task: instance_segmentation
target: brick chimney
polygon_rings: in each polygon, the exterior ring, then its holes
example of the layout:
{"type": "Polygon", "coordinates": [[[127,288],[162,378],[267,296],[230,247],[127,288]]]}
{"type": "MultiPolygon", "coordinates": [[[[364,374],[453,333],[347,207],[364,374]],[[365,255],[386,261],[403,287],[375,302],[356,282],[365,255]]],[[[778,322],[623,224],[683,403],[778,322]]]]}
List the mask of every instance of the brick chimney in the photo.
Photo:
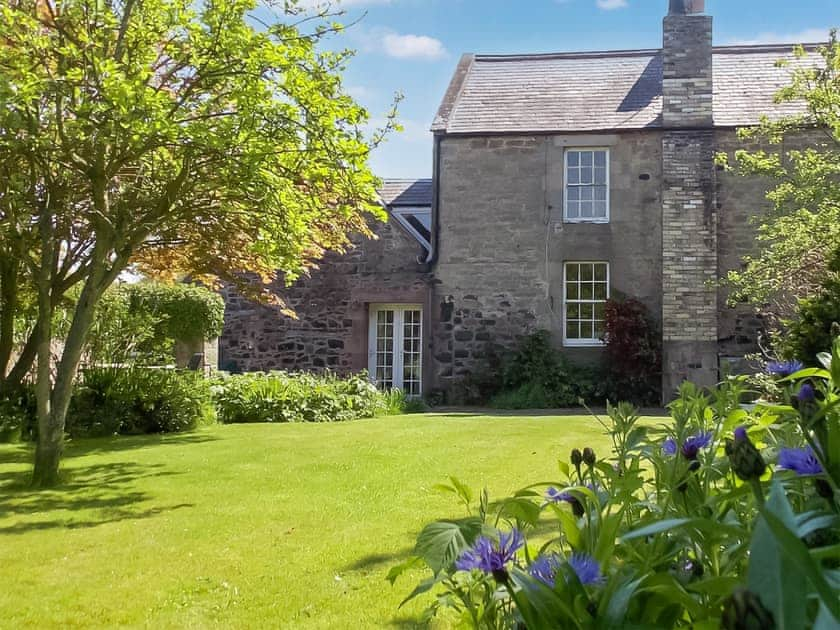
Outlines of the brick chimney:
{"type": "Polygon", "coordinates": [[[712,17],[698,14],[704,10],[703,0],[670,0],[670,10],[663,23],[663,42],[662,233],[663,302],[662,307],[663,353],[663,395],[667,403],[683,380],[689,380],[701,386],[712,386],[718,381],[717,226],[714,198],[714,172],[715,134],[713,123],[712,17]]]}
{"type": "Polygon", "coordinates": [[[663,122],[666,127],[689,127],[710,126],[712,122],[712,89],[713,85],[712,66],[712,18],[701,14],[704,10],[704,0],[670,0],[670,10],[663,23],[663,122]]]}

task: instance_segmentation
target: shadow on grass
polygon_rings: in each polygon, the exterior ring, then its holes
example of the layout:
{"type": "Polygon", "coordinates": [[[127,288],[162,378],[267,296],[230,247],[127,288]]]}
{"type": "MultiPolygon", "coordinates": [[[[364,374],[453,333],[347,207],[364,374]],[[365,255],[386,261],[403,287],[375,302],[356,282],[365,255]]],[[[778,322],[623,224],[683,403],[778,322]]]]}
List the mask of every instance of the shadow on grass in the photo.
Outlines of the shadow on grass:
{"type": "Polygon", "coordinates": [[[388,622],[388,627],[392,628],[396,628],[416,630],[425,629],[429,627],[428,623],[422,621],[422,619],[418,617],[397,617],[388,622]]]}
{"type": "MultiPolygon", "coordinates": [[[[68,439],[65,444],[63,459],[69,459],[91,455],[118,452],[139,448],[154,447],[162,445],[185,445],[216,441],[218,437],[206,432],[196,433],[166,434],[154,434],[92,438],[68,439]]],[[[33,460],[35,443],[19,443],[17,444],[0,444],[0,465],[7,464],[31,464],[33,460]]]]}
{"type": "Polygon", "coordinates": [[[29,487],[31,471],[0,473],[0,519],[18,517],[18,521],[8,525],[0,525],[0,535],[21,534],[32,530],[86,528],[124,520],[148,518],[169,511],[191,507],[187,503],[139,509],[140,504],[154,499],[153,495],[133,489],[133,484],[140,479],[178,474],[164,469],[162,465],[142,465],[130,462],[115,462],[67,469],[64,475],[64,483],[55,489],[45,490],[36,490],[29,487]],[[45,515],[62,518],[37,518],[45,515]],[[77,518],[73,516],[83,511],[77,518]]]}
{"type": "Polygon", "coordinates": [[[409,547],[399,551],[391,553],[382,553],[370,554],[359,559],[345,566],[341,571],[353,571],[372,570],[381,568],[388,569],[392,566],[408,559],[413,554],[413,549],[409,547]]]}

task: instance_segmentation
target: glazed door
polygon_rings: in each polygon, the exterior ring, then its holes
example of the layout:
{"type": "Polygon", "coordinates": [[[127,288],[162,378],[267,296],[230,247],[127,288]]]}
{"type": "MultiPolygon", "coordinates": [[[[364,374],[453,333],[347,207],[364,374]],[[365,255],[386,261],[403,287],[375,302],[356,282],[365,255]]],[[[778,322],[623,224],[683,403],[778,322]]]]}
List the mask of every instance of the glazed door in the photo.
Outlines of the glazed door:
{"type": "Polygon", "coordinates": [[[370,313],[369,344],[369,373],[372,381],[381,389],[401,389],[409,396],[420,396],[422,392],[422,308],[417,305],[372,305],[370,313]]]}

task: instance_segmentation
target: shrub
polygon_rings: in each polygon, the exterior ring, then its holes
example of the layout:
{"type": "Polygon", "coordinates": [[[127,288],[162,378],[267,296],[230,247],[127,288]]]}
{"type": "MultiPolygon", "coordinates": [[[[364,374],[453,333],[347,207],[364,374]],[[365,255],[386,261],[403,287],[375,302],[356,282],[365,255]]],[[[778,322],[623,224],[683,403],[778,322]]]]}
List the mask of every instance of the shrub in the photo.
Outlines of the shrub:
{"type": "Polygon", "coordinates": [[[829,263],[828,274],[816,295],[799,301],[796,316],[792,321],[785,322],[787,330],[777,339],[783,357],[790,359],[800,359],[810,365],[816,365],[816,355],[829,345],[833,337],[838,334],[837,329],[840,324],[840,250],[839,248],[829,263]]]}
{"type": "Polygon", "coordinates": [[[73,436],[101,436],[105,435],[183,432],[195,428],[199,423],[211,421],[214,415],[210,385],[201,375],[193,372],[134,367],[130,368],[90,368],[83,371],[81,380],[76,386],[71,401],[66,431],[73,436]]]}
{"type": "Polygon", "coordinates": [[[590,448],[573,449],[568,462],[560,461],[557,481],[532,484],[499,501],[490,502],[486,490],[478,495],[454,477],[439,489],[459,499],[468,516],[429,523],[418,535],[414,556],[389,571],[392,584],[406,571],[425,565],[432,572],[406,599],[431,592],[435,595],[426,615],[454,611],[459,627],[486,628],[749,628],[840,627],[840,583],[838,579],[840,526],[840,338],[831,352],[819,355],[820,369],[801,370],[801,364],[791,362],[768,365],[782,394],[782,402],[745,411],[738,406],[745,389],[744,377],[732,377],[709,394],[686,382],[670,407],[671,419],[665,426],[642,422],[635,408],[625,403],[608,408],[608,417],[600,421],[613,444],[611,457],[600,457],[590,448]]]}
{"type": "Polygon", "coordinates": [[[509,355],[502,363],[502,391],[491,398],[489,403],[491,407],[510,409],[545,408],[556,408],[578,406],[583,399],[586,403],[603,401],[606,393],[604,381],[599,368],[592,366],[574,365],[552,346],[549,331],[540,331],[525,338],[516,352],[509,355]]]}
{"type": "Polygon", "coordinates": [[[604,370],[607,377],[610,399],[628,401],[639,405],[658,404],[661,399],[661,335],[646,306],[638,300],[628,299],[623,301],[608,300],[605,310],[605,355],[604,370]]]}
{"type": "Polygon", "coordinates": [[[388,409],[388,399],[362,374],[343,379],[331,374],[320,375],[275,372],[268,374],[249,374],[224,376],[216,380],[212,388],[219,419],[223,423],[285,422],[334,422],[370,417],[388,409]]]}
{"type": "Polygon", "coordinates": [[[30,437],[36,422],[36,406],[34,392],[31,386],[27,384],[23,384],[12,390],[0,393],[0,443],[16,442],[24,438],[30,437]]]}
{"type": "Polygon", "coordinates": [[[88,362],[92,364],[129,362],[146,365],[169,362],[174,357],[174,341],[209,340],[221,335],[224,319],[224,299],[213,291],[199,285],[141,282],[115,286],[109,289],[98,304],[87,348],[88,362]]]}

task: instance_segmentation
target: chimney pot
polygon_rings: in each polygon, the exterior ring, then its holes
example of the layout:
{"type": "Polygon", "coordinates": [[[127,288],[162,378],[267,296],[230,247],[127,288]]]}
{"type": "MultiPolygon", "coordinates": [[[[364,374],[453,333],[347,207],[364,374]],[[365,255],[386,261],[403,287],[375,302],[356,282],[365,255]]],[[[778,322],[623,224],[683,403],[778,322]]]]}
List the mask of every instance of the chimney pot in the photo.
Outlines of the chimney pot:
{"type": "Polygon", "coordinates": [[[705,0],[670,0],[669,15],[686,15],[703,13],[705,10],[705,0]]]}

